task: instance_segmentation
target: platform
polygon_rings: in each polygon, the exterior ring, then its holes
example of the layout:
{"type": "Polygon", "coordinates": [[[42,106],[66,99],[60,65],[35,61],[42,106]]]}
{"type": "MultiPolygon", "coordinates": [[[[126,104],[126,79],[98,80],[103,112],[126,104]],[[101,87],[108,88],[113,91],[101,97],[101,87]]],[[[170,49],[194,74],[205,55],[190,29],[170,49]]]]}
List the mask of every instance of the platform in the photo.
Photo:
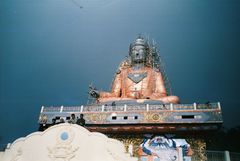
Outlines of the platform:
{"type": "Polygon", "coordinates": [[[70,115],[73,113],[78,117],[82,112],[86,121],[86,128],[91,131],[96,131],[104,133],[144,133],[175,132],[196,131],[217,130],[221,126],[223,122],[222,117],[221,106],[219,102],[217,103],[199,104],[195,103],[191,104],[166,104],[152,105],[148,104],[126,105],[127,104],[119,106],[120,105],[113,106],[107,105],[95,105],[77,106],[67,107],[63,106],[57,107],[48,107],[42,106],[40,113],[39,122],[40,126],[50,127],[52,123],[52,119],[56,119],[56,123],[59,123],[61,117],[66,122],[70,119],[70,115]]]}

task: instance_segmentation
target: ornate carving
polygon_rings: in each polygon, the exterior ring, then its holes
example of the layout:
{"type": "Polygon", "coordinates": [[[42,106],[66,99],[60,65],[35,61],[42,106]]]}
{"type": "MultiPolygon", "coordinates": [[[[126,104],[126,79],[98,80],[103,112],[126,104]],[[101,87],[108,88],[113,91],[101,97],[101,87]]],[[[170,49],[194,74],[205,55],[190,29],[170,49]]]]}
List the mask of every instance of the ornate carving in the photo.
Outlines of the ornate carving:
{"type": "Polygon", "coordinates": [[[23,153],[21,148],[18,148],[16,152],[16,153],[11,161],[16,161],[20,160],[21,157],[23,153]]]}
{"type": "Polygon", "coordinates": [[[192,147],[193,153],[192,160],[205,161],[207,160],[207,158],[205,154],[206,148],[206,142],[204,140],[200,139],[187,139],[187,143],[188,141],[189,143],[192,147]]]}
{"type": "Polygon", "coordinates": [[[79,148],[80,147],[75,147],[71,145],[72,142],[74,138],[74,134],[73,131],[68,128],[69,129],[61,129],[57,135],[57,142],[55,146],[53,147],[48,147],[49,155],[50,158],[54,161],[58,159],[61,159],[65,161],[69,161],[73,158],[74,158],[76,154],[75,153],[79,148]]]}
{"type": "Polygon", "coordinates": [[[160,122],[158,123],[163,122],[164,122],[165,119],[169,117],[170,113],[169,112],[165,112],[163,113],[144,113],[144,122],[160,122]]]}
{"type": "Polygon", "coordinates": [[[91,120],[91,123],[97,123],[95,122],[99,123],[104,122],[106,120],[107,116],[106,114],[101,114],[97,113],[99,114],[89,114],[85,116],[86,120],[91,120]]]}
{"type": "Polygon", "coordinates": [[[133,156],[138,157],[138,154],[139,146],[142,142],[143,140],[143,136],[139,135],[138,136],[134,135],[119,135],[115,134],[117,135],[109,135],[109,137],[116,139],[120,141],[124,144],[126,149],[128,150],[129,145],[132,144],[133,146],[133,156]]]}
{"type": "MultiPolygon", "coordinates": [[[[134,155],[135,157],[139,157],[139,153],[138,155],[139,149],[139,145],[143,142],[144,136],[142,135],[120,135],[114,134],[116,135],[107,135],[110,137],[121,141],[121,142],[125,144],[126,150],[131,143],[133,146],[134,155]]],[[[186,140],[191,146],[192,151],[193,149],[193,153],[192,160],[206,161],[207,160],[205,154],[206,146],[206,142],[204,140],[193,138],[189,139],[186,139],[186,140]]]]}
{"type": "Polygon", "coordinates": [[[154,121],[158,121],[160,117],[159,114],[154,114],[153,113],[152,118],[154,121]]]}

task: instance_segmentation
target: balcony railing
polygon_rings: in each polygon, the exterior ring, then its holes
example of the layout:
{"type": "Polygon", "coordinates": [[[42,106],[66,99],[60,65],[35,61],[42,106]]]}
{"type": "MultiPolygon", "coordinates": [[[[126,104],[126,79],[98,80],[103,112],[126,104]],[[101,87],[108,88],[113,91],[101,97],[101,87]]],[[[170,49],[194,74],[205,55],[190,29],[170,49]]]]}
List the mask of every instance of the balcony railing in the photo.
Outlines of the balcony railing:
{"type": "Polygon", "coordinates": [[[77,106],[73,106],[65,107],[67,106],[54,107],[52,106],[48,107],[42,106],[41,111],[41,113],[45,113],[46,112],[50,113],[63,112],[102,112],[121,111],[129,111],[127,112],[134,111],[171,111],[196,110],[217,110],[217,109],[221,110],[221,107],[219,102],[217,103],[197,104],[198,103],[188,104],[170,104],[150,105],[149,104],[143,105],[134,105],[114,106],[110,106],[102,105],[96,106],[98,105],[77,106]]]}

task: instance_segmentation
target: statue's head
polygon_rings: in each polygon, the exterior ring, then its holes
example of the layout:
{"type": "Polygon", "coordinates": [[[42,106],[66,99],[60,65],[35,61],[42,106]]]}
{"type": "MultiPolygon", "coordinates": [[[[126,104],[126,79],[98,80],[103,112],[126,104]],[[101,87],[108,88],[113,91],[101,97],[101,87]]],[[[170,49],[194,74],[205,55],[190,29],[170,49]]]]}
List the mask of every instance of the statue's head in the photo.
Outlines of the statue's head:
{"type": "Polygon", "coordinates": [[[146,62],[146,61],[148,46],[146,42],[143,38],[140,37],[138,38],[132,43],[131,43],[129,51],[129,55],[131,59],[132,62],[135,63],[142,63],[146,62]]]}

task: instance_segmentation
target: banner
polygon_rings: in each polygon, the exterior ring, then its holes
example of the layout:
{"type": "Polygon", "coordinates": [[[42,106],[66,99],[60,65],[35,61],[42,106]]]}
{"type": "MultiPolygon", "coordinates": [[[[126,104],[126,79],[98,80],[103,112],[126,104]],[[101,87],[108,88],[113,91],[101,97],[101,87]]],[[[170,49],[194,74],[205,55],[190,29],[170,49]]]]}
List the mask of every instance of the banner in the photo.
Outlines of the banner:
{"type": "Polygon", "coordinates": [[[173,139],[162,136],[158,136],[150,137],[149,136],[144,139],[142,145],[141,143],[139,153],[141,160],[142,161],[181,161],[179,160],[187,161],[191,161],[191,159],[192,151],[190,146],[186,141],[185,139],[173,139]],[[183,150],[181,151],[180,152],[180,147],[183,150]]]}

